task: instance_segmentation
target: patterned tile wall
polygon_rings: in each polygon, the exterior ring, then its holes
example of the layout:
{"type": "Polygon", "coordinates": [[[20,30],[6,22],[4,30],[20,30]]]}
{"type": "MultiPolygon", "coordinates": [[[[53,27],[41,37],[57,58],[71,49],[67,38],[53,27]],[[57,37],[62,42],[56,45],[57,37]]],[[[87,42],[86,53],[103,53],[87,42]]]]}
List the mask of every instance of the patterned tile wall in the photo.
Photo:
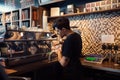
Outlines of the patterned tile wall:
{"type": "Polygon", "coordinates": [[[69,17],[71,27],[72,26],[77,26],[78,28],[79,31],[80,29],[83,43],[83,51],[82,49],[83,54],[90,53],[102,53],[103,50],[101,48],[102,45],[101,40],[101,35],[106,34],[110,35],[111,34],[115,36],[115,44],[116,44],[120,45],[120,11],[116,11],[114,12],[110,12],[96,13],[84,15],[75,16],[69,17]]]}

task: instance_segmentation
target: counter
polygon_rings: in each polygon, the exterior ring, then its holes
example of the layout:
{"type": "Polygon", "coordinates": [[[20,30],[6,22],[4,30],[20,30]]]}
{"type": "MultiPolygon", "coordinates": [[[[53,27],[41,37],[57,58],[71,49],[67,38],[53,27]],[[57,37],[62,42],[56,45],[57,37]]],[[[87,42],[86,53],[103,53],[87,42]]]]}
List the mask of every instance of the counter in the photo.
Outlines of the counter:
{"type": "Polygon", "coordinates": [[[47,60],[39,61],[27,64],[21,65],[22,66],[18,66],[11,68],[6,68],[5,70],[8,75],[19,75],[29,72],[36,70],[37,70],[42,67],[49,65],[57,61],[57,59],[51,61],[47,60]]]}
{"type": "MultiPolygon", "coordinates": [[[[94,63],[85,62],[83,58],[80,59],[80,60],[82,64],[82,65],[85,69],[89,69],[95,73],[95,72],[92,70],[96,70],[97,72],[96,73],[100,73],[102,71],[104,71],[100,74],[98,75],[100,75],[104,73],[107,74],[112,73],[113,77],[115,75],[116,76],[117,74],[117,77],[120,77],[120,64],[117,66],[115,66],[113,62],[108,63],[110,62],[103,62],[102,64],[98,64],[94,63]]],[[[13,68],[5,69],[7,74],[10,75],[19,75],[30,72],[39,70],[40,68],[50,65],[54,65],[55,62],[57,62],[57,59],[55,59],[51,61],[46,60],[40,61],[39,61],[32,63],[27,64],[19,66],[13,68]]],[[[50,75],[52,72],[49,71],[50,75]]],[[[42,71],[44,71],[43,69],[42,71]]],[[[87,73],[89,73],[88,71],[87,73]]]]}
{"type": "Polygon", "coordinates": [[[107,71],[111,72],[118,73],[120,74],[120,64],[119,64],[115,66],[115,63],[113,62],[109,62],[105,61],[104,60],[102,64],[93,63],[87,62],[86,63],[82,57],[81,59],[80,59],[83,66],[89,68],[100,70],[107,71]]]}

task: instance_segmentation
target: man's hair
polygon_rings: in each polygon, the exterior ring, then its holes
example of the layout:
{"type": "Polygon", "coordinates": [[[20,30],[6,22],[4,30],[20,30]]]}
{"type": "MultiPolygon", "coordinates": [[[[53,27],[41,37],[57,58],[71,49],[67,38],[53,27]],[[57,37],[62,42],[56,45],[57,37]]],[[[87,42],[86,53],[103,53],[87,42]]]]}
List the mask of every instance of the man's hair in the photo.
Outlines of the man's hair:
{"type": "Polygon", "coordinates": [[[62,18],[58,18],[54,21],[53,25],[53,29],[57,28],[58,29],[62,30],[62,28],[65,28],[70,30],[70,24],[68,23],[70,23],[68,18],[64,17],[60,17],[62,18]]]}

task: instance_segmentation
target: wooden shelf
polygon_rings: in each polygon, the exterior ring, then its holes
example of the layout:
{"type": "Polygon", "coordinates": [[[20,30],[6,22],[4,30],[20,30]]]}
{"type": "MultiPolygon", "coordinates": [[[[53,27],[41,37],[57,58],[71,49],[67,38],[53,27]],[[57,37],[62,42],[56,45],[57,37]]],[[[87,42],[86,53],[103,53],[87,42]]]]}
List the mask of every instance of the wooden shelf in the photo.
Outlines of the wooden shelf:
{"type": "Polygon", "coordinates": [[[4,42],[24,42],[28,40],[22,40],[24,39],[20,40],[6,40],[5,38],[4,42]]]}
{"type": "Polygon", "coordinates": [[[38,40],[33,39],[31,40],[24,39],[16,40],[4,40],[4,42],[22,42],[35,41],[42,41],[40,40],[44,41],[48,41],[57,40],[55,38],[51,39],[53,38],[49,39],[51,38],[42,38],[38,40]]]}
{"type": "Polygon", "coordinates": [[[19,22],[19,20],[13,20],[12,23],[19,22]]]}
{"type": "Polygon", "coordinates": [[[22,21],[30,21],[30,19],[22,19],[22,21]]]}
{"type": "Polygon", "coordinates": [[[67,17],[74,16],[83,15],[96,13],[106,12],[110,12],[120,10],[120,8],[117,8],[115,9],[103,10],[91,12],[82,12],[78,13],[66,14],[61,16],[57,16],[49,17],[47,18],[49,19],[61,17],[67,17]]]}
{"type": "Polygon", "coordinates": [[[47,2],[40,3],[40,6],[48,5],[54,3],[65,1],[66,0],[56,0],[54,1],[55,0],[47,2]]]}
{"type": "Polygon", "coordinates": [[[22,42],[33,41],[40,41],[38,40],[29,40],[25,39],[21,39],[19,40],[3,40],[6,42],[22,42]]]}
{"type": "Polygon", "coordinates": [[[4,24],[11,24],[11,22],[7,22],[4,24]]]}
{"type": "Polygon", "coordinates": [[[39,33],[51,33],[51,32],[39,31],[31,31],[19,30],[6,30],[9,31],[20,32],[28,32],[39,33]]]}

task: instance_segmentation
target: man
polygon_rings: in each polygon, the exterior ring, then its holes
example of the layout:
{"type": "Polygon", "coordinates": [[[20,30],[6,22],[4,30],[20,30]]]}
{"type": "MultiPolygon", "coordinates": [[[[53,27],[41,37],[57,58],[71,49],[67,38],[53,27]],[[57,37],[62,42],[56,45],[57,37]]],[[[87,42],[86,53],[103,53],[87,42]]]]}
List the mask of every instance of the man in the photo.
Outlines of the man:
{"type": "Polygon", "coordinates": [[[62,75],[62,79],[61,80],[63,80],[64,77],[64,79],[65,80],[79,80],[80,76],[80,69],[81,71],[80,67],[81,67],[80,59],[82,48],[82,40],[80,35],[74,32],[70,29],[70,23],[68,19],[64,17],[56,19],[53,25],[53,28],[57,31],[58,35],[60,35],[61,38],[66,37],[66,38],[63,43],[62,46],[61,51],[59,50],[57,51],[59,56],[61,53],[61,57],[59,57],[59,64],[58,62],[59,66],[57,66],[57,68],[58,76],[56,77],[60,77],[57,80],[61,78],[60,74],[61,75],[62,74],[64,74],[64,76],[62,75]]]}

